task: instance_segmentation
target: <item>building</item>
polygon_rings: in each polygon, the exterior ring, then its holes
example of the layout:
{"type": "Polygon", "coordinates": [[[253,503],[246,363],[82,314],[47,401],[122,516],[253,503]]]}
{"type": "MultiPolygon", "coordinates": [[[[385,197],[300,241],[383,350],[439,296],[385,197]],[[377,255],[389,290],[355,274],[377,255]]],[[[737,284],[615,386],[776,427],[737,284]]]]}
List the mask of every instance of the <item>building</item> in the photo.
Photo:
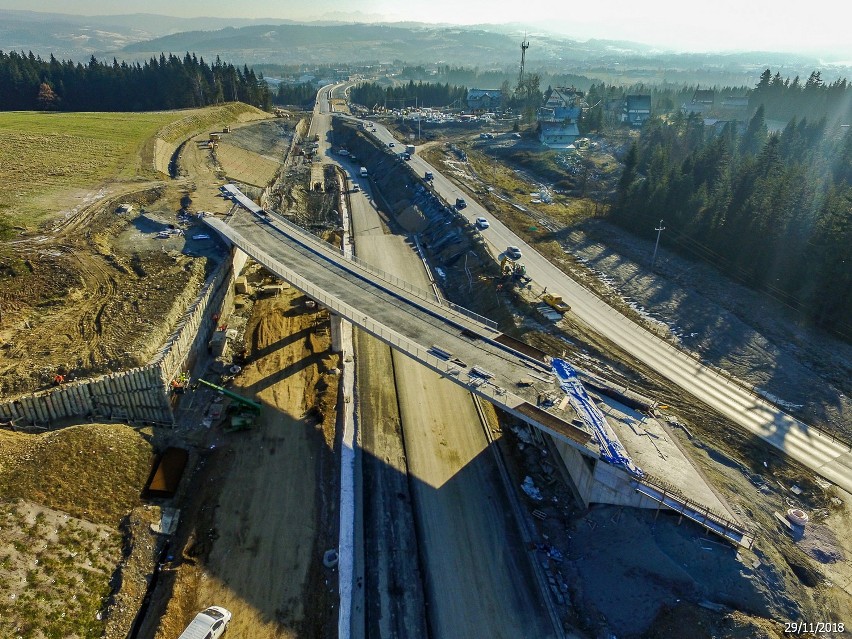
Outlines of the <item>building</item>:
{"type": "Polygon", "coordinates": [[[750,111],[749,108],[749,98],[746,96],[726,96],[722,101],[720,108],[720,114],[732,118],[744,120],[748,119],[750,111]]]}
{"type": "Polygon", "coordinates": [[[569,120],[575,122],[579,120],[582,110],[585,105],[584,97],[584,93],[573,87],[558,87],[551,90],[550,94],[544,104],[539,110],[537,119],[541,121],[548,121],[552,122],[569,120]]]}
{"type": "Polygon", "coordinates": [[[475,111],[491,111],[500,108],[503,99],[502,92],[498,90],[469,89],[467,96],[467,105],[470,110],[475,111]]]}
{"type": "Polygon", "coordinates": [[[693,97],[690,103],[685,103],[681,108],[684,113],[708,113],[712,111],[714,106],[715,98],[713,90],[703,90],[697,89],[694,93],[693,97]]]}
{"type": "Polygon", "coordinates": [[[651,112],[651,95],[627,95],[624,102],[621,122],[628,123],[632,126],[641,126],[650,118],[651,112]]]}
{"type": "Polygon", "coordinates": [[[577,124],[573,123],[544,121],[539,121],[540,130],[539,139],[542,144],[551,148],[566,148],[574,143],[580,135],[577,124]]]}
{"type": "Polygon", "coordinates": [[[734,127],[739,135],[745,133],[746,126],[744,120],[729,119],[705,118],[703,122],[709,131],[711,135],[715,137],[721,135],[728,124],[734,127]]]}

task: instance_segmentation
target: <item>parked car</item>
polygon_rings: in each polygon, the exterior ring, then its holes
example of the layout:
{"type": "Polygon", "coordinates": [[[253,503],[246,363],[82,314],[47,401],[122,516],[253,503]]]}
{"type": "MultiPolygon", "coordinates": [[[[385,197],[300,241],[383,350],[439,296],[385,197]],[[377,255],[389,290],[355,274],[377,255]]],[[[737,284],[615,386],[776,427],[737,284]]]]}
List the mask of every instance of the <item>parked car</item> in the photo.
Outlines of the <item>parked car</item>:
{"type": "Polygon", "coordinates": [[[512,259],[515,260],[521,259],[522,255],[521,250],[516,246],[508,246],[506,250],[506,255],[512,259]]]}
{"type": "Polygon", "coordinates": [[[486,218],[482,217],[477,217],[475,221],[475,225],[479,228],[481,229],[485,229],[489,228],[490,224],[486,218]]]}
{"type": "Polygon", "coordinates": [[[232,613],[223,607],[215,606],[211,606],[198,614],[183,632],[178,639],[219,639],[223,634],[232,617],[232,613]]]}

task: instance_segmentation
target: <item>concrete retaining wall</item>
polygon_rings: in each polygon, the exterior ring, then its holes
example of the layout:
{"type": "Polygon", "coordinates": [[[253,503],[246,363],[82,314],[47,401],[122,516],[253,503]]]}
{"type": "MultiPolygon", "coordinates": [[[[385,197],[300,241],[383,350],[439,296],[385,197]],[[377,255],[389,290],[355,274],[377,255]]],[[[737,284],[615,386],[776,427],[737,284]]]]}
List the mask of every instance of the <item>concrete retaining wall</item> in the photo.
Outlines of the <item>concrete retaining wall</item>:
{"type": "Polygon", "coordinates": [[[172,417],[166,385],[158,365],[147,366],[90,379],[71,382],[55,388],[28,395],[0,404],[0,419],[19,425],[46,427],[67,418],[81,418],[162,423],[172,423],[172,417]]]}
{"type": "Polygon", "coordinates": [[[199,294],[184,314],[178,325],[152,360],[147,365],[129,370],[67,383],[55,388],[34,393],[0,403],[0,420],[10,422],[15,426],[33,426],[46,428],[67,419],[113,420],[174,425],[174,417],[171,404],[170,383],[181,371],[188,370],[195,362],[200,351],[206,351],[207,344],[218,323],[218,317],[225,317],[233,309],[234,281],[246,264],[248,255],[235,248],[230,259],[222,264],[207,281],[199,294]]]}

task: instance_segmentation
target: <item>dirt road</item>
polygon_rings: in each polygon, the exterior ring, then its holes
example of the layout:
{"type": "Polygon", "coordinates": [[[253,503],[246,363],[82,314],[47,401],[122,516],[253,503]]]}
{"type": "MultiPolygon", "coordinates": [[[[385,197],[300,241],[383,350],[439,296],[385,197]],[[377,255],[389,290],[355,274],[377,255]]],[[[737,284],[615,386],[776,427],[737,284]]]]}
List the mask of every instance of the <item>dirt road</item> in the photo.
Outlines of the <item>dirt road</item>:
{"type": "MultiPolygon", "coordinates": [[[[249,362],[235,381],[234,392],[259,400],[265,407],[260,420],[248,431],[227,433],[217,430],[209,434],[207,446],[218,449],[216,455],[221,467],[209,471],[210,488],[204,487],[202,511],[183,557],[200,554],[195,575],[190,564],[186,575],[178,578],[163,628],[181,606],[189,612],[214,604],[226,606],[234,615],[227,635],[232,639],[277,639],[295,637],[322,637],[334,627],[335,572],[322,566],[323,551],[336,546],[336,468],[333,451],[337,375],[330,371],[338,365],[338,356],[330,354],[327,321],[316,323],[317,314],[306,309],[302,295],[286,289],[279,297],[257,301],[246,329],[249,362]]],[[[169,637],[168,631],[157,636],[169,637]]]]}
{"type": "Polygon", "coordinates": [[[256,360],[244,368],[237,389],[257,398],[267,407],[259,424],[250,433],[234,434],[233,459],[227,483],[220,496],[215,525],[220,536],[213,547],[207,568],[212,578],[203,582],[199,591],[201,601],[220,602],[236,614],[228,633],[234,639],[261,639],[277,637],[314,636],[309,618],[321,612],[314,608],[317,594],[305,591],[311,568],[322,572],[321,559],[326,535],[320,534],[320,508],[334,496],[323,493],[318,477],[323,474],[323,463],[331,470],[331,454],[315,416],[305,414],[316,403],[315,390],[327,366],[334,363],[327,353],[328,337],[318,337],[311,325],[313,313],[305,315],[300,296],[290,295],[259,304],[247,333],[256,360]]]}

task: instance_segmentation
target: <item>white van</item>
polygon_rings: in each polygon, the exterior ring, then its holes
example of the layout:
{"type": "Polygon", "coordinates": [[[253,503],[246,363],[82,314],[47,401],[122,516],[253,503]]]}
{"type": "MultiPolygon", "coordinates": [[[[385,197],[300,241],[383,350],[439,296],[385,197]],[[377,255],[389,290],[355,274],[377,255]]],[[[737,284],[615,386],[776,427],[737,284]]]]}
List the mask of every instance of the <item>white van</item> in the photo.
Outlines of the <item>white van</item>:
{"type": "Polygon", "coordinates": [[[219,639],[223,634],[232,616],[231,612],[224,608],[217,606],[211,606],[197,615],[190,624],[183,632],[178,639],[219,639]]]}

